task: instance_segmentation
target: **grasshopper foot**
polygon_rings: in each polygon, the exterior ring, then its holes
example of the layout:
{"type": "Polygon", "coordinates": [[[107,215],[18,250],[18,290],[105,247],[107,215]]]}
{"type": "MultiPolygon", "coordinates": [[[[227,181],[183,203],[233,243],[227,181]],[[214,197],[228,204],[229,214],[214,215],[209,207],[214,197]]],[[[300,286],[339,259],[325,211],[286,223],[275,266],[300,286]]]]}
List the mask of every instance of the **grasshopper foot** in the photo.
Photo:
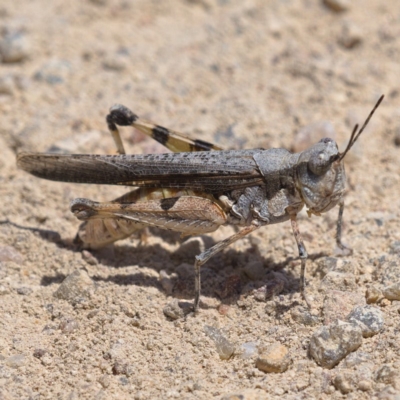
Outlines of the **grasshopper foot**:
{"type": "Polygon", "coordinates": [[[341,243],[337,243],[337,246],[335,250],[335,255],[338,256],[348,256],[352,254],[353,254],[353,249],[349,247],[346,246],[340,242],[341,243]]]}

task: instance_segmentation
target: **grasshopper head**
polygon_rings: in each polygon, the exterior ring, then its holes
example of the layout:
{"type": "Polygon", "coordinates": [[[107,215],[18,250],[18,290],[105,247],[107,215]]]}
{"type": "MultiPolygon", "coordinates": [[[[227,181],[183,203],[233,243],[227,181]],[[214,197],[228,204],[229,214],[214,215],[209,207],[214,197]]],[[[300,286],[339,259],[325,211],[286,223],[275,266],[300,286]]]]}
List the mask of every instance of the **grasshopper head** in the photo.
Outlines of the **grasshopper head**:
{"type": "Polygon", "coordinates": [[[307,213],[319,215],[320,213],[328,211],[336,205],[342,198],[345,188],[346,179],[343,160],[345,156],[360,136],[364,130],[375,111],[383,100],[384,96],[382,95],[368,116],[361,128],[359,130],[357,124],[354,128],[347,146],[344,152],[340,153],[337,145],[333,139],[325,138],[307,150],[300,154],[297,167],[298,187],[304,201],[309,209],[307,213]]]}
{"type": "Polygon", "coordinates": [[[344,164],[340,159],[340,154],[336,143],[333,139],[325,138],[309,149],[301,153],[297,169],[298,184],[302,197],[308,208],[310,213],[318,215],[329,210],[335,206],[343,196],[346,180],[344,168],[344,164]]]}

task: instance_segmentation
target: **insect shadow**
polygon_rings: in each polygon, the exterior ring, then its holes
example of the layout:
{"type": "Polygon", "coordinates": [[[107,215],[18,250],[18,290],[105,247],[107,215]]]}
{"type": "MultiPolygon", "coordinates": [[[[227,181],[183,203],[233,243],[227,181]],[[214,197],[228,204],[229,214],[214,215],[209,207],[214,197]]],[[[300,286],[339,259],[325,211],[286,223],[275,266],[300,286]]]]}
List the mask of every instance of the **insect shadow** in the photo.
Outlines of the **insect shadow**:
{"type": "MultiPolygon", "coordinates": [[[[167,291],[158,278],[141,272],[130,274],[114,274],[111,268],[108,277],[94,275],[91,269],[91,278],[97,282],[110,282],[123,286],[131,286],[156,287],[161,291],[179,299],[191,300],[194,289],[194,270],[192,266],[194,255],[198,253],[198,237],[193,237],[182,242],[181,234],[156,228],[149,228],[151,236],[158,236],[165,242],[171,244],[181,243],[176,251],[168,251],[159,244],[140,244],[133,248],[131,244],[123,245],[111,245],[106,248],[91,251],[92,256],[101,264],[116,269],[123,268],[134,265],[151,268],[158,272],[165,268],[171,277],[171,294],[167,291]],[[160,259],[162,262],[153,262],[160,259]]],[[[265,258],[260,253],[257,246],[253,245],[246,250],[236,250],[231,248],[224,252],[216,255],[201,270],[202,281],[206,284],[203,291],[205,296],[220,299],[222,304],[230,305],[236,303],[241,296],[248,296],[262,284],[268,285],[272,271],[279,271],[288,283],[282,290],[282,294],[296,293],[300,282],[297,274],[285,268],[298,258],[290,256],[280,262],[276,262],[272,257],[265,258]],[[259,261],[264,265],[265,273],[264,279],[255,282],[243,272],[243,267],[246,263],[254,260],[259,261]]],[[[31,227],[18,224],[7,219],[0,221],[0,224],[7,224],[18,229],[32,232],[60,248],[75,252],[81,252],[82,248],[73,243],[72,239],[62,239],[58,232],[50,230],[31,227]]],[[[59,273],[55,275],[43,275],[41,281],[41,286],[47,286],[54,284],[60,284],[66,278],[65,274],[59,273]]],[[[217,243],[210,236],[202,235],[201,239],[206,249],[217,243]]],[[[310,259],[315,260],[328,254],[322,253],[308,255],[310,259]]],[[[201,308],[208,308],[204,303],[201,308]]]]}
{"type": "Polygon", "coordinates": [[[37,234],[43,239],[49,242],[54,243],[59,247],[64,248],[68,248],[68,246],[62,239],[59,233],[55,231],[37,228],[30,227],[28,226],[24,226],[13,222],[8,219],[4,219],[6,220],[0,220],[0,225],[5,224],[12,226],[18,229],[23,230],[29,231],[37,234]]]}
{"type": "MultiPolygon", "coordinates": [[[[144,273],[122,274],[110,272],[109,276],[92,275],[92,279],[98,282],[110,282],[124,286],[134,285],[141,286],[152,286],[157,288],[162,292],[175,298],[188,300],[192,299],[194,288],[194,273],[193,262],[194,254],[199,254],[196,248],[197,236],[181,243],[176,251],[171,252],[158,245],[143,244],[134,248],[130,245],[117,245],[110,253],[91,253],[103,264],[117,269],[132,265],[145,266],[159,272],[164,269],[169,277],[169,282],[166,286],[158,277],[152,277],[144,273]]],[[[297,294],[300,281],[298,274],[285,268],[298,258],[290,256],[277,263],[272,257],[266,258],[261,255],[257,246],[253,245],[245,250],[236,250],[231,248],[213,257],[201,270],[201,280],[205,283],[203,293],[206,297],[217,298],[224,304],[230,305],[236,303],[241,297],[250,295],[261,286],[268,285],[268,281],[273,279],[273,271],[278,271],[286,282],[281,294],[297,294]],[[244,271],[244,266],[251,261],[259,261],[264,267],[264,276],[257,280],[249,278],[244,271]]],[[[160,234],[165,242],[173,243],[180,242],[180,235],[165,230],[151,229],[152,236],[160,234]]],[[[215,242],[210,236],[200,236],[206,247],[211,247],[215,242]]],[[[310,254],[310,259],[314,260],[327,255],[325,253],[310,254]]],[[[207,305],[203,303],[201,308],[207,308],[207,305]]]]}

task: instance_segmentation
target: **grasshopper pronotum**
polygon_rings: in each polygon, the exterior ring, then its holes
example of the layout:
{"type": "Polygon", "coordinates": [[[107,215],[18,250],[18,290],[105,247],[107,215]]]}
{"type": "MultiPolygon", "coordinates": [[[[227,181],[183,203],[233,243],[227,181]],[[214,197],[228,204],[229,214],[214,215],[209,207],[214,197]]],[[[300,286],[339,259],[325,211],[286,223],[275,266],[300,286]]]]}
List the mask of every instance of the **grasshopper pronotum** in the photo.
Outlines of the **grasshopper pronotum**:
{"type": "Polygon", "coordinates": [[[134,190],[110,202],[102,203],[80,198],[71,202],[71,211],[83,222],[76,236],[87,245],[101,246],[127,237],[147,225],[181,232],[183,236],[203,234],[214,231],[222,225],[231,224],[241,228],[237,233],[213,246],[195,257],[195,290],[194,311],[198,310],[200,299],[200,267],[212,256],[237,240],[265,225],[278,223],[290,220],[301,260],[300,290],[308,305],[305,293],[305,270],[307,253],[297,225],[296,216],[306,204],[308,215],[319,215],[339,205],[336,240],[338,246],[344,249],[341,239],[341,228],[344,205],[343,198],[346,180],[343,159],[359,137],[382,100],[382,95],[359,130],[356,124],[344,153],[340,153],[334,140],[327,137],[301,153],[293,153],[281,148],[224,151],[215,145],[199,140],[193,140],[177,132],[143,121],[122,105],[114,105],[106,119],[120,155],[71,155],[24,153],[18,155],[18,166],[36,176],[57,181],[136,186],[134,190]],[[126,155],[117,126],[133,126],[158,141],[175,153],[139,155],[126,155]]]}

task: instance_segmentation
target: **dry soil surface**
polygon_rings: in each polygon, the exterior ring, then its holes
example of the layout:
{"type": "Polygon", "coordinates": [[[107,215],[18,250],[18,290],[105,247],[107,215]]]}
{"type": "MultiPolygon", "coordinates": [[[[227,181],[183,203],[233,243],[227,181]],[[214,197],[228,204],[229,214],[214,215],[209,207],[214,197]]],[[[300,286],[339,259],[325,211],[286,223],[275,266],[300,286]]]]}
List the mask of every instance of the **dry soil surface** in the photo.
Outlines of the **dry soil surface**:
{"type": "MultiPolygon", "coordinates": [[[[46,1],[2,0],[0,6],[0,149],[0,399],[267,399],[400,399],[400,63],[400,4],[375,0],[286,1],[235,0],[118,0],[46,1]],[[362,123],[382,93],[386,96],[366,130],[345,160],[348,179],[343,231],[343,240],[354,252],[348,255],[334,249],[337,208],[319,217],[299,214],[299,223],[310,258],[307,267],[307,289],[312,307],[309,312],[299,294],[300,262],[289,222],[265,227],[212,258],[202,269],[203,294],[199,314],[182,316],[192,302],[194,290],[192,263],[199,246],[196,240],[186,243],[177,234],[151,228],[105,249],[84,251],[71,242],[80,224],[69,210],[69,203],[78,196],[106,202],[128,191],[122,187],[61,183],[38,179],[16,168],[16,154],[22,151],[115,154],[115,149],[104,119],[111,104],[123,103],[142,117],[228,149],[284,147],[299,152],[328,134],[344,149],[355,123],[362,123]],[[373,313],[369,323],[377,329],[363,337],[347,316],[357,304],[373,313]],[[319,358],[312,352],[310,342],[325,354],[319,358]],[[351,333],[340,330],[344,323],[351,333]]],[[[165,153],[164,147],[128,127],[122,134],[129,153],[165,153]]],[[[229,225],[203,238],[208,247],[235,232],[229,225]]]]}

